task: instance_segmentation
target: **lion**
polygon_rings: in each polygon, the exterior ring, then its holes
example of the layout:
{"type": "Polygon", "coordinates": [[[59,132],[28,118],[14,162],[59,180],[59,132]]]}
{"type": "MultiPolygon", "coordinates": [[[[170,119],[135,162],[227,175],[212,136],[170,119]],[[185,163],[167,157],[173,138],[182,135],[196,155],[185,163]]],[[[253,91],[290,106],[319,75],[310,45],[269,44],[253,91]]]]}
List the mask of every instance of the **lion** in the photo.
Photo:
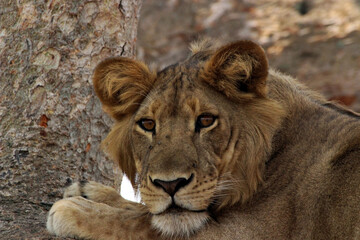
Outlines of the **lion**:
{"type": "Polygon", "coordinates": [[[151,71],[143,62],[121,57],[106,59],[95,68],[93,79],[95,91],[103,105],[103,109],[116,121],[103,143],[103,148],[129,178],[133,186],[140,192],[142,203],[135,203],[123,199],[114,189],[92,181],[75,183],[65,190],[64,198],[53,205],[48,215],[47,228],[49,232],[56,235],[89,239],[307,239],[360,239],[360,115],[327,100],[322,96],[310,90],[291,77],[269,68],[264,50],[256,43],[245,40],[218,46],[208,39],[191,45],[192,54],[185,60],[167,67],[159,72],[151,71]]]}

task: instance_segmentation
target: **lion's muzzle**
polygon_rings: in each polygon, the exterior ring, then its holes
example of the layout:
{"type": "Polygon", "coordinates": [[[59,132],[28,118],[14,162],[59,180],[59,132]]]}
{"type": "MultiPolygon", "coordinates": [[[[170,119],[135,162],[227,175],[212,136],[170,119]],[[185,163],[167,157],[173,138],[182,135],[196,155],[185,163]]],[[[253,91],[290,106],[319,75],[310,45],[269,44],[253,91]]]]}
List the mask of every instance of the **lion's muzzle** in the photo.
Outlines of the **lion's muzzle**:
{"type": "Polygon", "coordinates": [[[166,181],[158,179],[151,179],[151,176],[150,178],[151,182],[157,187],[161,188],[173,198],[173,197],[177,191],[181,188],[186,186],[187,185],[191,182],[193,178],[193,174],[191,174],[191,175],[188,179],[184,178],[178,178],[174,180],[170,181],[166,181]]]}

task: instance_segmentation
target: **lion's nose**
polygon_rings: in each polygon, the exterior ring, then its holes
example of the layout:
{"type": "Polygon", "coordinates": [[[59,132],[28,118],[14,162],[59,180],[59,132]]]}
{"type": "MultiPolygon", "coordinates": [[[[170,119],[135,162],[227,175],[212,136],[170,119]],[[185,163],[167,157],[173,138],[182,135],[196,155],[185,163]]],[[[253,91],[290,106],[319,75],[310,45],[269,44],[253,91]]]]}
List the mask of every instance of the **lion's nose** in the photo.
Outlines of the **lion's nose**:
{"type": "Polygon", "coordinates": [[[153,180],[150,178],[153,184],[156,186],[161,188],[172,197],[173,197],[178,190],[183,187],[187,185],[192,181],[193,175],[191,175],[188,179],[184,178],[179,178],[175,180],[169,181],[164,181],[159,179],[155,179],[153,180]]]}

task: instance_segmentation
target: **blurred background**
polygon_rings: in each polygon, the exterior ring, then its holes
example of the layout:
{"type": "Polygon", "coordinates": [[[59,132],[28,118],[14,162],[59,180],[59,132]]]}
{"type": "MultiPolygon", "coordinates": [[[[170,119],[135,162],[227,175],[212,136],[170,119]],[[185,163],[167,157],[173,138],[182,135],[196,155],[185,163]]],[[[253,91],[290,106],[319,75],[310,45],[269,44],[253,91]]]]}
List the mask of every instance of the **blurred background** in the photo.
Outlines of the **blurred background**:
{"type": "Polygon", "coordinates": [[[338,101],[355,110],[360,112],[360,0],[280,0],[274,1],[266,0],[145,0],[142,6],[138,31],[137,57],[158,68],[161,68],[187,57],[189,43],[198,38],[204,36],[219,38],[226,42],[242,39],[251,39],[261,44],[265,49],[269,58],[270,66],[297,78],[311,88],[320,91],[329,99],[338,101]]]}

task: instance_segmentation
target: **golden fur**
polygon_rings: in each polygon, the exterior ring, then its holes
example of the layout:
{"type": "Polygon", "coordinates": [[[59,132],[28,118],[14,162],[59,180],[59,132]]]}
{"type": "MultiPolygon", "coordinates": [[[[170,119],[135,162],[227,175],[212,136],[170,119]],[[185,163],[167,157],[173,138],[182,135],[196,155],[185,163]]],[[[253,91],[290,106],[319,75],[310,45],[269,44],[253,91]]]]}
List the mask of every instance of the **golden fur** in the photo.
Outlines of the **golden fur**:
{"type": "Polygon", "coordinates": [[[94,182],[76,183],[66,189],[63,200],[57,201],[50,211],[47,226],[49,232],[62,236],[74,236],[93,239],[170,239],[181,238],[204,239],[360,239],[360,116],[322,98],[290,77],[269,69],[266,57],[262,48],[250,41],[241,41],[215,48],[208,39],[198,44],[192,44],[192,55],[183,62],[173,65],[157,73],[151,72],[143,63],[125,58],[111,58],[99,64],[94,73],[94,88],[106,112],[117,121],[103,144],[105,150],[130,179],[134,187],[139,189],[144,204],[131,203],[121,198],[113,189],[94,182]]]}

